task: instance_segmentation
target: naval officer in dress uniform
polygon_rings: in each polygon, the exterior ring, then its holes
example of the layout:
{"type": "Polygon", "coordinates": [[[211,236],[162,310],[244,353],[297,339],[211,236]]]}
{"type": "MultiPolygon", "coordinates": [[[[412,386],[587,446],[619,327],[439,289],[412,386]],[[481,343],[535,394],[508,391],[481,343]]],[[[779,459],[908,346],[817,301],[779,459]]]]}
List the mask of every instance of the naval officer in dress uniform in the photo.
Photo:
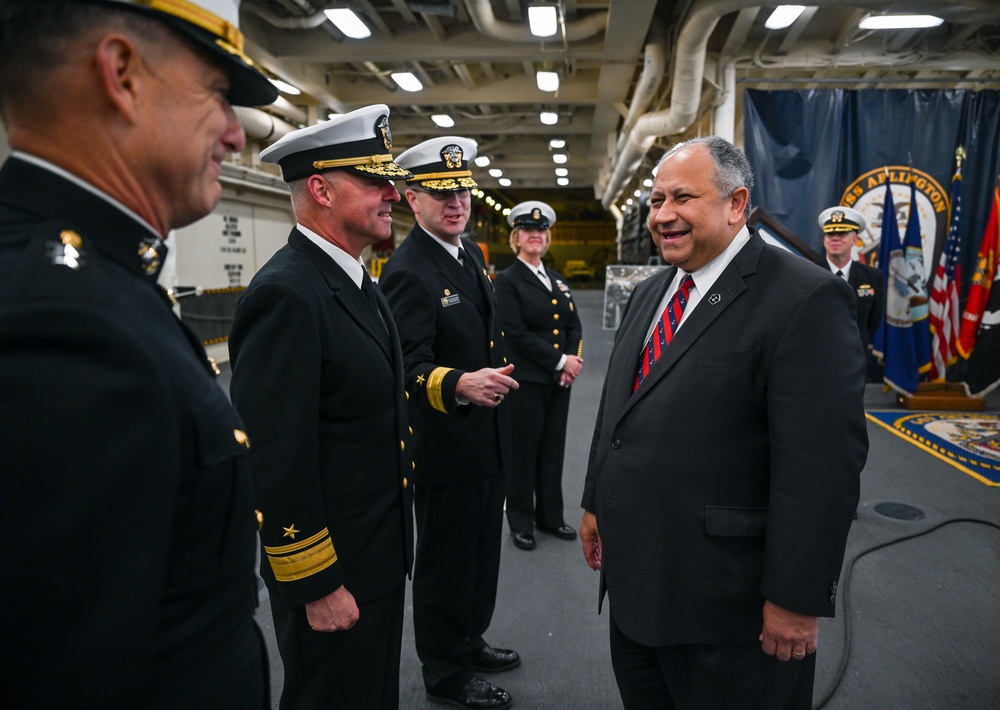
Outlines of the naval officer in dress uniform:
{"type": "Polygon", "coordinates": [[[285,674],[280,707],[295,710],[337,707],[370,710],[398,707],[405,580],[412,562],[413,538],[410,449],[399,338],[386,301],[373,284],[360,257],[364,249],[392,235],[391,209],[401,198],[392,181],[410,174],[392,161],[387,106],[374,105],[290,133],[260,153],[263,161],[279,164],[290,189],[297,223],[286,244],[255,275],[236,308],[230,341],[233,400],[255,442],[250,454],[257,506],[264,514],[261,573],[267,584],[285,674]]]}
{"type": "Polygon", "coordinates": [[[853,249],[858,242],[858,236],[866,227],[865,217],[856,210],[841,205],[824,209],[817,219],[824,236],[823,241],[825,256],[819,260],[819,264],[847,281],[855,293],[857,306],[856,320],[861,340],[866,350],[867,366],[867,381],[872,382],[881,381],[881,366],[871,349],[871,339],[885,317],[886,297],[883,272],[878,268],[870,266],[853,259],[853,249]]]}
{"type": "Polygon", "coordinates": [[[430,701],[483,710],[509,707],[511,700],[508,692],[473,674],[505,671],[521,663],[516,652],[492,647],[483,639],[492,617],[496,598],[506,477],[511,464],[509,413],[504,398],[518,385],[506,360],[497,306],[481,252],[475,242],[461,237],[471,213],[471,188],[476,187],[469,166],[476,153],[476,142],[465,138],[450,136],[428,140],[402,153],[396,161],[414,174],[407,181],[406,197],[417,223],[383,269],[379,284],[389,300],[401,338],[414,441],[413,446],[417,543],[413,581],[414,634],[427,694],[430,701]]]}
{"type": "Polygon", "coordinates": [[[167,234],[208,214],[220,199],[219,172],[225,154],[243,150],[246,138],[230,104],[270,104],[278,93],[243,54],[237,0],[208,0],[159,3],[1,0],[0,10],[0,103],[13,154],[0,171],[0,445],[7,571],[0,586],[4,620],[3,704],[9,708],[260,708],[269,706],[265,645],[253,619],[256,600],[254,564],[257,523],[245,461],[249,441],[198,339],[175,317],[168,296],[157,284],[167,234]]]}
{"type": "Polygon", "coordinates": [[[509,476],[506,506],[507,518],[515,546],[526,551],[535,549],[534,529],[567,540],[574,540],[577,532],[564,522],[561,484],[571,385],[582,370],[582,327],[569,287],[560,273],[545,268],[541,261],[551,242],[551,226],[556,222],[556,213],[549,204],[538,201],[529,201],[514,205],[507,218],[511,227],[510,244],[517,257],[513,264],[498,275],[495,284],[509,358],[515,367],[521,387],[510,398],[514,463],[509,476]]]}

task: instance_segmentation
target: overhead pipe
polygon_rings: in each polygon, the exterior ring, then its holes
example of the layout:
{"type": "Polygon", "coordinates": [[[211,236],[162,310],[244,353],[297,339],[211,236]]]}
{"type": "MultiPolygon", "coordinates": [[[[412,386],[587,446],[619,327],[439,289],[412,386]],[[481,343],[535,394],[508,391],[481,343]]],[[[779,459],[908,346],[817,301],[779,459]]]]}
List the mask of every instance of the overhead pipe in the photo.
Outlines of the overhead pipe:
{"type": "MultiPolygon", "coordinates": [[[[704,74],[707,43],[718,22],[723,16],[742,9],[761,6],[761,0],[696,0],[681,28],[676,46],[670,105],[668,109],[646,114],[639,118],[624,141],[619,140],[620,150],[612,158],[615,163],[602,194],[601,203],[607,210],[627,184],[657,138],[682,133],[697,119],[701,98],[701,86],[704,74]]],[[[810,0],[810,6],[847,6],[866,8],[870,3],[847,0],[810,0]]],[[[965,0],[965,4],[986,8],[993,0],[965,0]]]]}
{"type": "Polygon", "coordinates": [[[615,154],[620,152],[627,137],[634,125],[639,115],[647,109],[654,94],[662,82],[666,65],[666,43],[663,25],[658,19],[654,18],[649,30],[644,51],[643,69],[637,82],[629,109],[623,123],[615,154]]]}
{"type": "Polygon", "coordinates": [[[242,8],[259,16],[275,27],[282,29],[308,29],[316,27],[327,21],[326,15],[321,11],[305,16],[281,17],[269,9],[254,2],[242,3],[242,8]]]}
{"type": "MultiPolygon", "coordinates": [[[[539,42],[545,40],[532,34],[526,23],[498,20],[493,12],[491,0],[465,0],[466,9],[476,29],[482,34],[492,38],[512,42],[539,42]]],[[[604,31],[607,25],[608,10],[588,14],[576,20],[563,23],[565,40],[570,42],[585,39],[604,31]]]]}
{"type": "Polygon", "coordinates": [[[255,139],[273,142],[297,128],[297,127],[264,111],[255,108],[240,106],[233,106],[234,113],[242,126],[247,136],[255,139]]]}

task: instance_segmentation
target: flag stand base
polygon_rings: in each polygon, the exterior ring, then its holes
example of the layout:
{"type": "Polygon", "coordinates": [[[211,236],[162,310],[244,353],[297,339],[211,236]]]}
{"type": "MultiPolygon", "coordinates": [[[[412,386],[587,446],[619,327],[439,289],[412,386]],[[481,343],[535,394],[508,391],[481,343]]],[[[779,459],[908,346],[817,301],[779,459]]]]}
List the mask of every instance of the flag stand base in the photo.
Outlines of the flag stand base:
{"type": "Polygon", "coordinates": [[[985,399],[967,396],[965,385],[961,383],[919,383],[917,390],[914,394],[910,395],[897,394],[896,400],[898,405],[904,408],[912,410],[949,410],[980,411],[985,409],[985,399]]]}

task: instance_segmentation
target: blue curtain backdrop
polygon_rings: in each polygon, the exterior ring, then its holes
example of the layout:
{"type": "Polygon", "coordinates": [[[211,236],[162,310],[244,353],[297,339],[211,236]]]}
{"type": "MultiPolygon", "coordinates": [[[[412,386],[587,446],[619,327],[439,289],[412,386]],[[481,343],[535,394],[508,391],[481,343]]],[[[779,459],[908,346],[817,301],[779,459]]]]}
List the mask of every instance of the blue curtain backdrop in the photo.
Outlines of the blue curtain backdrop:
{"type": "MultiPolygon", "coordinates": [[[[969,156],[963,164],[961,237],[963,278],[970,278],[1000,169],[1000,91],[935,90],[832,90],[767,91],[747,90],[744,95],[745,151],[757,174],[752,203],[761,206],[821,254],[823,238],[815,220],[822,209],[839,203],[846,188],[861,175],[886,165],[911,165],[932,175],[946,192],[950,189],[956,147],[964,144],[969,156]]],[[[924,254],[936,264],[945,238],[939,233],[934,255],[924,254]]]]}

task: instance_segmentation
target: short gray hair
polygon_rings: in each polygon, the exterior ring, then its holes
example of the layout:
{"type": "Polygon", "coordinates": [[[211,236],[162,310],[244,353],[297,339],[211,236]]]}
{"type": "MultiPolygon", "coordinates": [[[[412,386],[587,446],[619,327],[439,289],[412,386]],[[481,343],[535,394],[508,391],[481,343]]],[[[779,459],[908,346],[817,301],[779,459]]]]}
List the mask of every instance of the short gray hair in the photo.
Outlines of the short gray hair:
{"type": "MultiPolygon", "coordinates": [[[[753,169],[744,153],[727,140],[715,135],[710,135],[691,139],[674,145],[662,156],[657,164],[657,170],[666,159],[685,148],[697,145],[705,145],[708,149],[715,166],[714,181],[720,196],[730,196],[738,187],[745,187],[751,193],[754,183],[753,169]]],[[[749,216],[751,209],[749,195],[743,217],[749,216]]]]}

